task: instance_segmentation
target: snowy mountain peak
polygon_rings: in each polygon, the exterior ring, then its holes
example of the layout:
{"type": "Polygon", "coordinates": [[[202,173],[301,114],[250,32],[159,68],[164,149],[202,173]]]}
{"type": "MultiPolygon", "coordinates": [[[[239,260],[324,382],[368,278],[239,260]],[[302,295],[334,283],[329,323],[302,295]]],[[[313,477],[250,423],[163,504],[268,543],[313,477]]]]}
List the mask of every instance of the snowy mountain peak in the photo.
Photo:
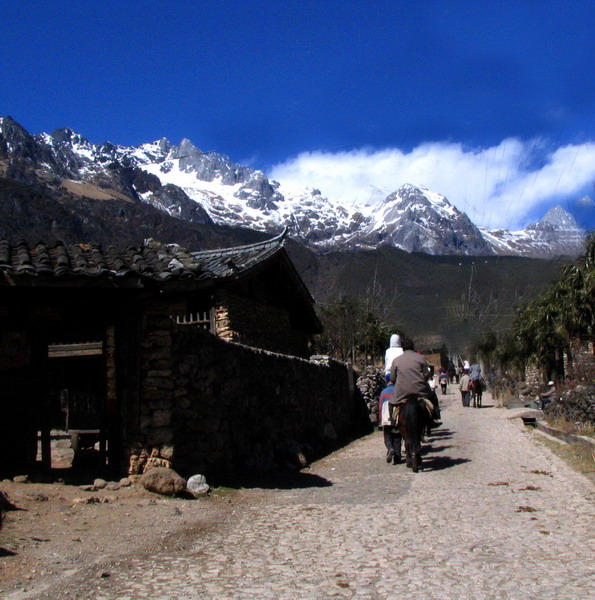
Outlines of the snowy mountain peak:
{"type": "Polygon", "coordinates": [[[97,145],[68,128],[32,136],[10,117],[0,118],[0,156],[10,167],[11,176],[29,183],[42,173],[45,181],[55,181],[70,193],[89,193],[91,198],[110,196],[146,203],[178,219],[209,224],[243,227],[277,233],[287,226],[307,245],[318,250],[345,249],[391,245],[407,251],[434,254],[519,254],[527,256],[542,256],[548,253],[575,255],[583,248],[585,236],[571,216],[560,207],[552,208],[542,220],[520,232],[480,230],[443,196],[420,185],[405,184],[373,205],[346,204],[325,195],[323,191],[307,185],[299,190],[271,180],[261,171],[234,163],[225,155],[212,151],[203,151],[186,137],[176,146],[165,138],[136,146],[122,146],[107,142],[97,145]]]}
{"type": "Polygon", "coordinates": [[[452,206],[444,196],[430,191],[425,187],[405,184],[390,195],[372,211],[372,218],[364,233],[366,241],[371,245],[389,244],[411,252],[423,252],[431,254],[487,254],[491,253],[480,232],[465,215],[452,206]]]}
{"type": "Polygon", "coordinates": [[[172,158],[181,158],[186,155],[202,155],[203,153],[200,149],[195,146],[188,138],[183,138],[178,147],[171,154],[172,158]]]}
{"type": "Polygon", "coordinates": [[[505,254],[544,258],[558,255],[563,256],[577,256],[585,250],[586,233],[578,226],[573,216],[559,206],[550,209],[542,219],[519,231],[511,231],[500,229],[495,230],[481,229],[483,236],[496,254],[505,254]]]}
{"type": "Polygon", "coordinates": [[[52,140],[56,143],[62,143],[81,144],[90,145],[90,142],[80,134],[79,134],[68,128],[61,128],[63,129],[54,130],[51,134],[52,140]]]}
{"type": "Polygon", "coordinates": [[[560,228],[565,228],[580,229],[574,217],[559,205],[548,210],[548,211],[541,221],[543,223],[547,223],[560,228]]]}

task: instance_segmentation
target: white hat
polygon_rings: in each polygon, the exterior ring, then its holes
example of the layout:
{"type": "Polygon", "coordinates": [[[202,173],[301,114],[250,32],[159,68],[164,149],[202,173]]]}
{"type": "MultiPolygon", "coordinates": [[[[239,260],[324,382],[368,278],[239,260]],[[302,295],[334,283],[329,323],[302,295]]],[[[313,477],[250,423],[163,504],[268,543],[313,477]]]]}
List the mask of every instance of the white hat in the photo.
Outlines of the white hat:
{"type": "Polygon", "coordinates": [[[554,381],[551,381],[551,380],[546,384],[549,386],[555,385],[554,381]]]}

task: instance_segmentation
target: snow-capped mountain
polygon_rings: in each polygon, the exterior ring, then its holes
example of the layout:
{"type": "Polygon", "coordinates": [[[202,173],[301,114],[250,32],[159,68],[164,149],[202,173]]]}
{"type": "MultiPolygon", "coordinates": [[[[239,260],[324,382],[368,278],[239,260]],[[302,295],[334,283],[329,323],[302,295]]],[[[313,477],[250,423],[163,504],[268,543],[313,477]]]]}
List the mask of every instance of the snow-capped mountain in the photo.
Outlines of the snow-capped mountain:
{"type": "Polygon", "coordinates": [[[202,151],[185,138],[179,145],[172,145],[166,138],[137,146],[121,146],[109,143],[93,144],[81,135],[68,129],[57,130],[50,134],[31,135],[12,119],[8,117],[0,119],[0,175],[31,185],[37,178],[66,193],[99,200],[112,198],[150,205],[174,218],[195,223],[249,228],[257,231],[277,232],[286,226],[306,245],[317,250],[365,248],[386,244],[411,252],[471,255],[506,254],[543,257],[555,254],[577,255],[583,250],[585,234],[570,215],[559,207],[549,212],[543,220],[519,232],[479,229],[444,197],[421,186],[404,185],[374,206],[346,206],[313,188],[291,189],[279,182],[269,180],[262,171],[236,164],[223,154],[202,151]]]}
{"type": "Polygon", "coordinates": [[[481,233],[466,215],[450,204],[446,198],[423,187],[406,184],[390,195],[381,203],[374,208],[369,223],[363,232],[363,238],[373,245],[386,243],[411,252],[424,252],[430,254],[461,254],[480,255],[491,254],[490,248],[483,238],[481,233]]]}
{"type": "Polygon", "coordinates": [[[568,256],[573,256],[583,251],[585,242],[585,233],[578,225],[573,217],[559,205],[548,211],[544,218],[520,231],[510,231],[503,229],[490,230],[482,228],[481,233],[496,254],[508,254],[531,257],[545,257],[553,255],[568,256]]]}

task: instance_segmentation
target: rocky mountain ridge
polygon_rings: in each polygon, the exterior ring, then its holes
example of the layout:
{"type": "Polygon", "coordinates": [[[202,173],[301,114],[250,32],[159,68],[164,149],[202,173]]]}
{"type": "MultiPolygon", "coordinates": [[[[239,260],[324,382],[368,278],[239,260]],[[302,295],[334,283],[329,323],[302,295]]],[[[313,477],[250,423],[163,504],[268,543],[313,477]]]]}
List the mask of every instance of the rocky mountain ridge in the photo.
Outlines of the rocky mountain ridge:
{"type": "Polygon", "coordinates": [[[572,217],[560,207],[553,209],[540,221],[519,232],[481,229],[444,197],[421,186],[404,185],[374,206],[346,206],[313,188],[293,190],[276,181],[269,180],[262,171],[235,164],[227,156],[214,152],[203,152],[186,138],[177,146],[164,139],[137,146],[122,146],[109,143],[93,144],[83,136],[69,129],[61,129],[48,134],[31,135],[10,117],[0,118],[0,175],[23,185],[43,186],[58,198],[63,194],[97,200],[116,200],[127,203],[149,206],[174,219],[207,227],[224,226],[273,233],[287,226],[308,247],[318,252],[337,250],[367,249],[388,245],[410,252],[420,252],[436,255],[516,255],[541,258],[559,255],[573,256],[582,253],[585,236],[572,217]]]}

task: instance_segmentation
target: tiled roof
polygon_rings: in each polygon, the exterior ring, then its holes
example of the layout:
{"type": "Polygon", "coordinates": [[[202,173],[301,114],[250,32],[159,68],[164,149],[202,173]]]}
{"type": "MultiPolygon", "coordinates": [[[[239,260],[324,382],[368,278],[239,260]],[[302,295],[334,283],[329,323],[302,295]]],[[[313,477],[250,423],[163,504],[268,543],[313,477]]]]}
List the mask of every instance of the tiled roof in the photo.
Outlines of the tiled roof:
{"type": "Polygon", "coordinates": [[[217,277],[227,277],[232,276],[240,272],[244,272],[263,262],[267,259],[275,254],[282,246],[287,230],[286,228],[281,234],[267,241],[228,249],[210,250],[191,253],[192,257],[198,261],[202,266],[217,277]]]}
{"type": "Polygon", "coordinates": [[[149,240],[140,247],[131,247],[121,250],[111,247],[104,250],[97,244],[76,244],[68,245],[58,242],[52,247],[40,242],[30,247],[25,241],[12,246],[6,240],[0,241],[0,272],[12,277],[13,282],[18,282],[20,277],[42,277],[52,279],[79,277],[119,277],[133,276],[162,282],[183,279],[204,280],[236,277],[260,264],[280,250],[287,230],[280,235],[267,241],[229,249],[190,252],[174,244],[165,245],[149,240]]]}

